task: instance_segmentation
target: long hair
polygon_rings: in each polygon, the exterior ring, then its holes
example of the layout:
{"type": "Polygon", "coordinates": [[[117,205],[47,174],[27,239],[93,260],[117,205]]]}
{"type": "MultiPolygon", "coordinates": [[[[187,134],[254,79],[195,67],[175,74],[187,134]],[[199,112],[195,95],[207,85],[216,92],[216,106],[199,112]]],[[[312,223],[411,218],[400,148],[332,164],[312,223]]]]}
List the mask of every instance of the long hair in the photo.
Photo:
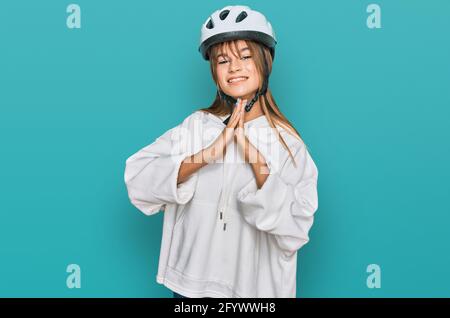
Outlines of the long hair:
{"type": "MultiPolygon", "coordinates": [[[[265,95],[258,98],[262,110],[269,124],[277,134],[279,140],[288,152],[296,168],[295,159],[283,138],[274,124],[281,126],[289,133],[303,142],[299,133],[289,121],[282,113],[276,103],[269,87],[267,87],[267,91],[265,95]]],[[[262,87],[263,83],[264,56],[266,59],[268,70],[268,75],[270,75],[272,68],[272,57],[268,48],[265,46],[254,41],[246,40],[247,47],[249,48],[253,59],[261,79],[259,86],[260,91],[262,87]]],[[[210,59],[210,67],[213,79],[218,89],[219,87],[216,69],[217,63],[217,52],[222,52],[225,46],[229,47],[231,44],[233,47],[232,53],[237,57],[241,57],[235,52],[239,52],[237,44],[239,40],[232,40],[230,41],[222,42],[211,47],[208,52],[210,59]]],[[[220,97],[219,93],[217,91],[215,99],[210,107],[198,109],[219,116],[227,115],[232,113],[232,106],[220,97]]]]}

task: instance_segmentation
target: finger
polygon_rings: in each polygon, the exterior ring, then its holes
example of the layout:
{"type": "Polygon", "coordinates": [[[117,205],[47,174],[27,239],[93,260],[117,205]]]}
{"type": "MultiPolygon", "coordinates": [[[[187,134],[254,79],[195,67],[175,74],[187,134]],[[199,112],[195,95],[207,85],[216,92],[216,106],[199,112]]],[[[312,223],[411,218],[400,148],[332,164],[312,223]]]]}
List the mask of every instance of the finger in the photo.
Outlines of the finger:
{"type": "Polygon", "coordinates": [[[233,120],[232,122],[231,120],[231,124],[230,127],[234,129],[238,124],[239,122],[240,115],[237,115],[233,120]]]}
{"type": "Polygon", "coordinates": [[[236,102],[235,107],[234,107],[229,121],[227,127],[234,127],[235,125],[236,118],[239,118],[239,112],[240,98],[238,98],[238,102],[236,102]]]}
{"type": "Polygon", "coordinates": [[[236,119],[238,119],[240,115],[240,104],[238,104],[235,109],[235,110],[232,115],[232,118],[230,118],[230,122],[233,122],[234,123],[236,119]]]}
{"type": "Polygon", "coordinates": [[[238,106],[238,111],[237,116],[238,118],[242,115],[241,114],[243,107],[243,100],[240,100],[240,102],[238,106]]]}
{"type": "Polygon", "coordinates": [[[241,110],[239,120],[239,124],[238,124],[241,129],[243,127],[244,111],[241,110]]]}
{"type": "Polygon", "coordinates": [[[242,109],[242,101],[241,99],[239,103],[236,107],[236,112],[234,112],[232,118],[230,120],[230,127],[236,127],[237,123],[238,124],[242,109]]]}
{"type": "Polygon", "coordinates": [[[233,114],[234,116],[238,116],[239,114],[241,101],[238,97],[238,99],[233,110],[233,114]]]}
{"type": "Polygon", "coordinates": [[[239,114],[242,108],[243,100],[240,98],[238,98],[238,101],[235,108],[236,112],[236,115],[239,116],[239,114]]]}
{"type": "MultiPolygon", "coordinates": [[[[244,125],[244,121],[245,113],[244,106],[242,106],[241,114],[240,127],[242,127],[243,129],[244,125]]],[[[243,105],[246,105],[247,104],[247,100],[246,99],[243,101],[243,105]]]]}
{"type": "Polygon", "coordinates": [[[235,106],[234,110],[237,114],[239,111],[240,107],[239,107],[242,101],[241,98],[238,98],[236,103],[235,106]]]}
{"type": "Polygon", "coordinates": [[[242,105],[242,100],[237,107],[237,115],[236,113],[237,118],[239,118],[241,113],[242,105]]]}
{"type": "Polygon", "coordinates": [[[228,127],[233,128],[235,128],[238,124],[239,126],[239,119],[241,115],[241,112],[243,112],[244,107],[246,104],[242,98],[238,98],[238,101],[236,106],[233,111],[233,113],[230,119],[228,127]]]}
{"type": "MultiPolygon", "coordinates": [[[[238,126],[235,132],[235,136],[238,143],[242,143],[242,138],[244,127],[244,112],[242,108],[241,110],[238,125],[238,126]]],[[[245,105],[246,105],[246,100],[244,100],[242,104],[245,105]]]]}

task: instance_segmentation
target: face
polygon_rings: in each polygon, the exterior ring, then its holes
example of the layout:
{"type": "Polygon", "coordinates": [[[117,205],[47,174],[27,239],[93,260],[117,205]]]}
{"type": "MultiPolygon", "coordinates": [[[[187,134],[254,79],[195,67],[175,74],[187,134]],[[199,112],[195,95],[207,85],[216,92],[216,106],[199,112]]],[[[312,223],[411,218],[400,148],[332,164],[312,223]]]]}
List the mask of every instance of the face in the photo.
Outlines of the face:
{"type": "Polygon", "coordinates": [[[245,42],[246,41],[239,40],[236,47],[238,48],[240,57],[233,54],[231,45],[223,47],[223,51],[217,53],[218,55],[216,69],[219,86],[224,93],[237,99],[237,97],[250,99],[254,96],[259,85],[259,74],[250,51],[245,42]]]}

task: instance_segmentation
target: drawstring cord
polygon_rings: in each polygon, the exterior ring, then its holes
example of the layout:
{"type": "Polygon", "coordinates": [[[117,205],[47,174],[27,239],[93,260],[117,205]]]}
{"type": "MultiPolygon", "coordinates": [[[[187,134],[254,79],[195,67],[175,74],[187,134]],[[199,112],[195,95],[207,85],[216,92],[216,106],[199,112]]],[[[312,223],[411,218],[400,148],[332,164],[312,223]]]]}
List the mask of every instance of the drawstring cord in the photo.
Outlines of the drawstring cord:
{"type": "Polygon", "coordinates": [[[236,178],[237,173],[236,171],[233,175],[233,176],[229,189],[230,189],[226,195],[225,198],[226,199],[224,211],[224,231],[226,230],[226,226],[228,218],[228,214],[226,212],[227,209],[226,208],[228,205],[230,198],[231,195],[228,194],[232,191],[234,183],[236,178]]]}
{"type": "MultiPolygon", "coordinates": [[[[221,191],[220,196],[218,209],[220,221],[221,220],[224,218],[224,211],[225,209],[223,204],[224,198],[224,188],[226,183],[225,180],[226,176],[225,169],[225,157],[224,155],[224,160],[222,168],[222,174],[221,191]]],[[[224,231],[226,226],[224,223],[224,231]]]]}
{"type": "Polygon", "coordinates": [[[232,190],[238,173],[239,172],[235,171],[232,177],[230,186],[226,187],[226,167],[225,165],[226,163],[224,159],[222,185],[220,197],[220,201],[218,211],[219,209],[220,219],[223,220],[223,230],[226,231],[227,221],[228,221],[227,212],[227,207],[230,200],[230,193],[232,190]],[[230,190],[228,191],[227,192],[227,187],[230,190]]]}

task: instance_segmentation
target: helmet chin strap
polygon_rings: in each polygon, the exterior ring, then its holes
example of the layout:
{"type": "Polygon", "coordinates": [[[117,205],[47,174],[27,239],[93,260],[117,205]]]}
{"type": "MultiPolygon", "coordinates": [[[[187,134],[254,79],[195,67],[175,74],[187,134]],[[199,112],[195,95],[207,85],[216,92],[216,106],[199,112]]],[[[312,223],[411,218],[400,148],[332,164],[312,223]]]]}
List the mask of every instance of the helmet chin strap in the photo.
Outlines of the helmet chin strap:
{"type": "MultiPolygon", "coordinates": [[[[260,51],[263,57],[264,63],[264,71],[263,69],[264,79],[263,84],[261,90],[257,90],[253,98],[247,104],[245,107],[245,111],[248,112],[250,111],[254,104],[258,99],[261,96],[265,95],[267,91],[268,85],[269,76],[268,71],[268,67],[264,52],[261,46],[259,47],[260,51]]],[[[226,94],[219,89],[218,92],[221,98],[227,102],[227,103],[232,105],[237,103],[237,99],[233,97],[226,94]]],[[[222,122],[226,125],[227,125],[229,120],[231,117],[231,115],[222,122]]]]}

